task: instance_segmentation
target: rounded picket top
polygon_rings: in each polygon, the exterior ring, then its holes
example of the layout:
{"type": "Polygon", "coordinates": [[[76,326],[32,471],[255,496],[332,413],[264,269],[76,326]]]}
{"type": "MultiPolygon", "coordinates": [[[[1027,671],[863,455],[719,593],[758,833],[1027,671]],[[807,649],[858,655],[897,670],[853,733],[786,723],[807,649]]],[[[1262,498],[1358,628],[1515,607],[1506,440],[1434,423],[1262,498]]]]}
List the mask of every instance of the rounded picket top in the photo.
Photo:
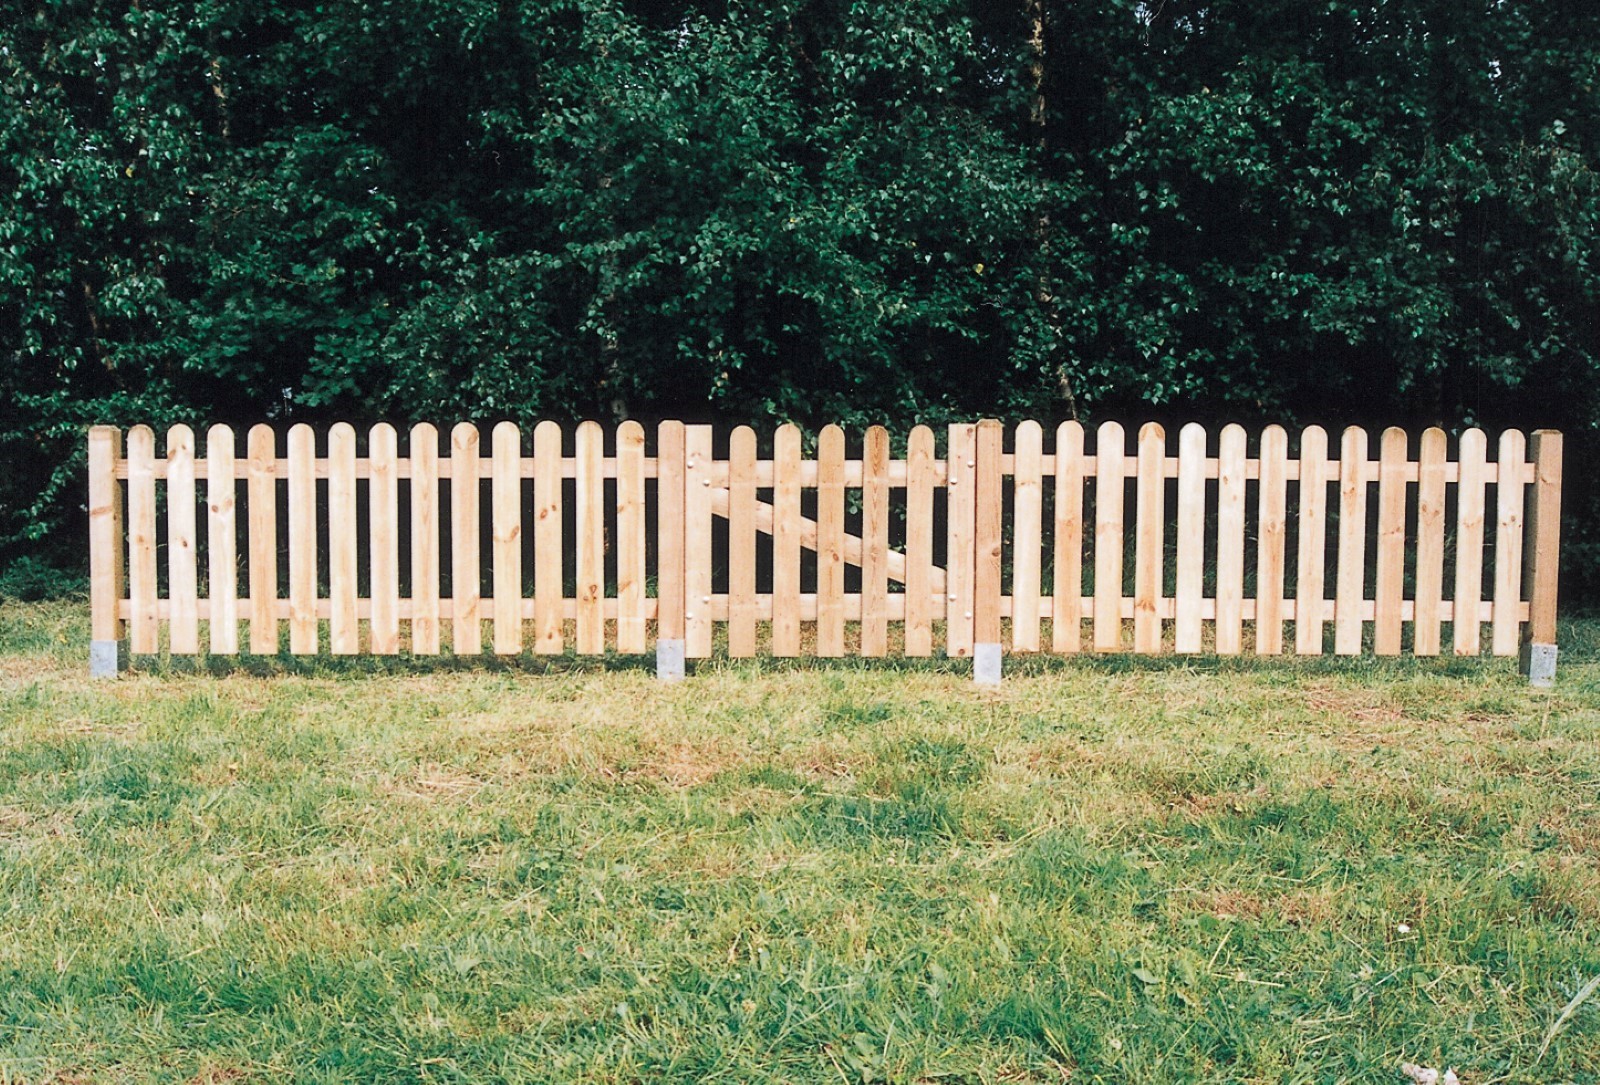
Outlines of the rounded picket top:
{"type": "Polygon", "coordinates": [[[176,423],[169,428],[166,435],[166,445],[167,455],[170,460],[175,454],[179,456],[185,456],[192,459],[195,445],[194,433],[189,425],[182,423],[176,423]]]}
{"type": "Polygon", "coordinates": [[[1409,450],[1409,438],[1405,429],[1396,426],[1392,426],[1385,429],[1381,435],[1380,442],[1381,455],[1386,458],[1394,456],[1404,459],[1409,450]]]}
{"type": "Polygon", "coordinates": [[[822,428],[818,436],[818,451],[819,457],[825,454],[824,450],[830,453],[836,450],[841,459],[844,453],[845,435],[843,428],[836,424],[828,424],[822,428]]]}
{"type": "Polygon", "coordinates": [[[470,450],[474,451],[478,448],[480,441],[479,432],[476,425],[470,422],[461,422],[453,426],[451,432],[451,449],[464,453],[470,450]]]}
{"type": "Polygon", "coordinates": [[[438,429],[433,423],[420,422],[411,426],[408,437],[408,453],[411,458],[425,457],[431,454],[436,459],[440,451],[438,429]]]}
{"type": "Polygon", "coordinates": [[[638,421],[628,420],[619,424],[617,428],[617,442],[619,454],[623,448],[637,448],[642,450],[645,442],[645,432],[643,427],[638,421]]]}
{"type": "Polygon", "coordinates": [[[735,428],[730,435],[729,444],[731,458],[743,456],[752,458],[756,455],[757,437],[755,430],[748,426],[742,425],[735,428]]]}
{"type": "Polygon", "coordinates": [[[1224,449],[1234,448],[1243,449],[1247,447],[1248,441],[1248,434],[1245,428],[1237,423],[1229,423],[1223,427],[1219,435],[1219,448],[1224,449]]]}
{"type": "MultiPolygon", "coordinates": [[[[1138,431],[1138,439],[1141,446],[1150,443],[1160,442],[1165,448],[1166,434],[1164,427],[1159,423],[1152,421],[1143,424],[1138,431]]],[[[1202,438],[1204,437],[1203,427],[1198,427],[1202,438]]],[[[1190,426],[1198,426],[1191,422],[1190,426]]],[[[1189,427],[1185,427],[1186,432],[1189,427]]]]}
{"type": "Polygon", "coordinates": [[[354,454],[356,442],[356,431],[353,425],[347,422],[338,422],[330,427],[328,435],[329,458],[354,454]]]}
{"type": "Polygon", "coordinates": [[[930,457],[933,453],[935,438],[934,432],[931,427],[924,425],[916,425],[910,431],[907,438],[908,457],[912,450],[926,448],[930,457]]]}
{"type": "Polygon", "coordinates": [[[1110,454],[1120,456],[1125,455],[1127,450],[1125,429],[1119,422],[1109,420],[1100,424],[1096,431],[1096,456],[1110,454]]]}
{"type": "MultiPolygon", "coordinates": [[[[547,449],[559,453],[563,447],[564,436],[560,424],[552,420],[547,419],[537,423],[534,429],[535,454],[538,455],[541,449],[547,449]]],[[[515,429],[514,423],[502,422],[495,428],[498,433],[501,426],[511,426],[515,429]]]]}
{"type": "Polygon", "coordinates": [[[267,475],[275,473],[275,460],[277,452],[277,433],[271,425],[266,423],[258,423],[250,427],[247,436],[247,448],[252,467],[252,472],[267,475]]]}
{"type": "Polygon", "coordinates": [[[369,454],[375,457],[383,453],[392,459],[397,453],[398,441],[398,435],[394,426],[387,422],[379,422],[370,427],[368,437],[369,454]]]}
{"type": "MultiPolygon", "coordinates": [[[[1208,434],[1206,428],[1198,422],[1189,422],[1182,426],[1179,432],[1179,446],[1181,451],[1186,451],[1192,454],[1197,450],[1203,459],[1207,450],[1208,434]]],[[[1143,438],[1144,430],[1140,430],[1143,438]]]]}
{"type": "Polygon", "coordinates": [[[514,458],[520,455],[521,447],[521,437],[519,428],[513,421],[505,420],[494,425],[491,436],[491,446],[496,457],[507,458],[514,458]]]}
{"type": "Polygon", "coordinates": [[[604,429],[598,421],[592,420],[584,420],[576,426],[575,438],[576,448],[581,449],[592,447],[599,447],[603,456],[604,444],[604,429]]]}
{"type": "Polygon", "coordinates": [[[206,434],[206,449],[208,457],[223,452],[231,457],[236,451],[235,437],[232,428],[226,424],[218,423],[209,427],[206,434]]]}
{"type": "Polygon", "coordinates": [[[1320,458],[1325,457],[1330,443],[1328,434],[1325,428],[1319,425],[1313,424],[1302,429],[1300,437],[1299,455],[1303,460],[1307,455],[1308,451],[1320,458]]]}
{"type": "Polygon", "coordinates": [[[1016,448],[1030,447],[1042,450],[1043,440],[1043,427],[1036,420],[1025,420],[1017,424],[1014,437],[1016,448]]]}
{"type": "Polygon", "coordinates": [[[291,455],[315,455],[315,436],[313,428],[307,423],[301,422],[291,426],[288,432],[288,447],[291,455]]]}
{"type": "Polygon", "coordinates": [[[1263,429],[1261,436],[1261,452],[1263,456],[1271,455],[1276,456],[1286,454],[1288,445],[1288,437],[1287,432],[1283,426],[1276,424],[1270,424],[1263,429]]]}
{"type": "Polygon", "coordinates": [[[1458,458],[1462,460],[1473,459],[1486,459],[1488,446],[1487,435],[1481,428],[1473,427],[1463,431],[1458,440],[1458,458]]]}

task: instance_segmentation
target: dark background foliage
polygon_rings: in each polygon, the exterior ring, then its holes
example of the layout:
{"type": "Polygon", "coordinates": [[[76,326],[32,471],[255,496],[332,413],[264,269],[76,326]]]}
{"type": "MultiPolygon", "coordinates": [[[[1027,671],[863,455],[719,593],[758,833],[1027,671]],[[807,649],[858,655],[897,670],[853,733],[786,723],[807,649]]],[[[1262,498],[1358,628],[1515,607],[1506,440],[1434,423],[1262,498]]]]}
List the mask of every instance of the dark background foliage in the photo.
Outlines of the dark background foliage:
{"type": "Polygon", "coordinates": [[[1600,7],[1589,0],[1159,0],[1074,6],[1055,0],[345,0],[317,5],[287,0],[0,0],[0,411],[0,563],[82,564],[82,428],[94,422],[130,423],[620,417],[900,424],[980,415],[1390,425],[1561,427],[1569,432],[1567,584],[1592,594],[1600,514],[1590,449],[1599,424],[1600,279],[1597,275],[1600,7]]]}

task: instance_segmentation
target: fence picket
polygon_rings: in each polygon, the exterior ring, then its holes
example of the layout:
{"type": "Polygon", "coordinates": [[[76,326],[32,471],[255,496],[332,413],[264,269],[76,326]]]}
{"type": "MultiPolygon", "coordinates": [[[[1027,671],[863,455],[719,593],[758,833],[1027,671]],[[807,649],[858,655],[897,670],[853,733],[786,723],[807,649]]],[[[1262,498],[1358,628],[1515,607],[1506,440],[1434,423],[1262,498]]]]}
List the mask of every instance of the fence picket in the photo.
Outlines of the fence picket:
{"type": "Polygon", "coordinates": [[[1084,430],[1079,422],[1069,421],[1061,424],[1056,431],[1054,468],[1055,472],[1053,554],[1052,650],[1058,653],[1075,653],[1081,651],[1083,533],[1083,509],[1084,487],[1083,458],[1084,430]]]}
{"type": "Polygon", "coordinates": [[[1215,649],[1221,655],[1239,654],[1242,650],[1242,627],[1244,586],[1245,516],[1247,437],[1242,425],[1228,424],[1221,432],[1219,439],[1215,649]]]}
{"type": "Polygon", "coordinates": [[[977,428],[974,527],[973,634],[974,644],[1001,645],[1002,624],[1003,443],[1004,427],[998,420],[982,421],[977,428]]]}
{"type": "Polygon", "coordinates": [[[159,651],[159,627],[157,609],[157,550],[155,463],[155,437],[149,426],[131,427],[128,436],[129,484],[128,488],[129,558],[128,576],[132,615],[130,626],[130,653],[137,655],[150,655],[159,651]]]}
{"type": "Polygon", "coordinates": [[[357,553],[356,436],[353,427],[346,423],[337,423],[329,431],[329,580],[331,609],[330,636],[332,654],[356,654],[359,650],[357,595],[357,553]]]}
{"type": "Polygon", "coordinates": [[[1335,609],[1335,653],[1342,655],[1354,655],[1360,652],[1363,633],[1363,609],[1365,586],[1368,439],[1365,430],[1350,426],[1344,432],[1341,443],[1339,535],[1335,609]]]}
{"type": "Polygon", "coordinates": [[[369,579],[371,603],[369,630],[371,653],[378,655],[393,655],[399,651],[399,579],[398,440],[394,426],[379,422],[369,432],[369,481],[368,496],[369,534],[369,579]]]}
{"type": "MultiPolygon", "coordinates": [[[[1202,607],[1204,586],[1207,434],[1203,426],[1190,422],[1182,428],[1179,436],[1177,534],[1174,641],[1177,653],[1198,653],[1202,645],[1202,607]]],[[[1137,515],[1142,530],[1146,518],[1141,490],[1141,504],[1137,515]]],[[[1141,461],[1141,479],[1144,470],[1141,461]]]]}
{"type": "MultiPolygon", "coordinates": [[[[1157,423],[1146,423],[1140,430],[1138,441],[1134,617],[1134,651],[1140,653],[1151,654],[1160,652],[1162,645],[1162,619],[1160,611],[1164,582],[1165,536],[1165,462],[1166,438],[1164,429],[1157,423]]],[[[1194,599],[1194,605],[1198,613],[1198,599],[1194,599]]]]}
{"type": "Polygon", "coordinates": [[[657,515],[657,640],[683,642],[686,633],[685,558],[685,476],[686,428],[682,422],[667,420],[659,423],[657,437],[658,487],[657,515]]]}
{"type": "Polygon", "coordinates": [[[210,426],[206,438],[207,472],[206,500],[208,515],[207,543],[209,652],[216,655],[232,655],[238,652],[238,619],[236,505],[236,452],[234,434],[227,425],[210,426]]]}
{"type": "MultiPolygon", "coordinates": [[[[118,651],[117,644],[123,640],[126,625],[119,611],[125,586],[123,499],[116,473],[117,462],[122,456],[122,434],[114,426],[91,427],[89,438],[89,508],[91,583],[91,622],[92,652],[118,651]]],[[[120,663],[113,658],[108,668],[100,658],[92,656],[92,675],[98,677],[116,673],[120,663]]]]}
{"type": "Polygon", "coordinates": [[[1284,580],[1286,558],[1287,508],[1287,433],[1281,426],[1271,425],[1263,431],[1260,448],[1256,590],[1255,649],[1258,655],[1277,655],[1283,651],[1284,580]]]}
{"type": "Polygon", "coordinates": [[[293,654],[316,654],[319,644],[319,625],[317,611],[318,535],[316,519],[315,440],[311,426],[302,423],[291,427],[288,437],[288,490],[290,649],[293,654]]]}
{"type": "Polygon", "coordinates": [[[686,427],[685,481],[684,485],[685,537],[684,543],[686,614],[686,657],[705,658],[712,654],[714,639],[714,624],[712,612],[712,471],[713,449],[712,427],[704,424],[686,427]]]}
{"type": "Polygon", "coordinates": [[[1093,610],[1093,644],[1096,651],[1119,651],[1121,646],[1124,534],[1123,522],[1126,440],[1123,427],[1115,422],[1104,422],[1096,432],[1096,465],[1094,558],[1095,563],[1093,610]]]}
{"type": "Polygon", "coordinates": [[[617,429],[617,592],[618,600],[617,651],[624,654],[643,654],[647,648],[646,611],[645,604],[646,558],[645,434],[642,425],[633,421],[625,421],[617,429]]]}
{"type": "Polygon", "coordinates": [[[1014,516],[1012,563],[1012,605],[1011,649],[1016,652],[1036,652],[1040,650],[1043,451],[1043,429],[1036,421],[1024,421],[1017,426],[1015,436],[1013,504],[1014,516]]]}
{"type": "Polygon", "coordinates": [[[1455,584],[1452,625],[1453,629],[1453,650],[1456,655],[1478,655],[1481,651],[1480,606],[1483,588],[1483,556],[1486,504],[1485,494],[1487,438],[1482,430],[1474,428],[1463,431],[1458,446],[1459,476],[1457,491],[1457,513],[1455,584]]]}
{"type": "Polygon", "coordinates": [[[889,434],[883,426],[872,426],[865,433],[863,453],[863,496],[861,588],[862,600],[862,617],[860,627],[861,654],[865,657],[881,657],[887,654],[888,595],[889,458],[889,434]]]}
{"type": "Polygon", "coordinates": [[[800,598],[801,572],[801,432],[792,424],[785,424],[776,431],[774,441],[773,617],[772,628],[772,653],[778,657],[797,657],[801,651],[800,598]]]}
{"type": "Polygon", "coordinates": [[[492,647],[496,655],[517,655],[523,651],[522,589],[523,551],[521,452],[521,432],[513,422],[501,421],[491,432],[491,449],[492,615],[493,620],[492,647]]]}
{"type": "Polygon", "coordinates": [[[1516,655],[1520,641],[1521,577],[1523,569],[1523,519],[1526,467],[1524,434],[1517,430],[1507,430],[1501,435],[1497,460],[1497,524],[1494,561],[1495,579],[1491,633],[1491,651],[1495,656],[1516,655]]]}
{"type": "Polygon", "coordinates": [[[428,423],[420,423],[412,427],[409,435],[411,536],[411,611],[410,626],[411,652],[420,655],[438,654],[440,647],[440,604],[439,438],[436,427],[428,423]]]}
{"type": "Polygon", "coordinates": [[[575,441],[576,465],[576,525],[577,537],[576,574],[576,652],[586,655],[604,654],[605,649],[605,586],[604,545],[605,523],[604,481],[604,432],[599,423],[589,420],[578,425],[575,441]]]}
{"type": "Polygon", "coordinates": [[[912,428],[907,443],[906,551],[904,649],[906,656],[925,657],[932,654],[932,623],[936,610],[932,600],[933,540],[933,511],[935,442],[932,430],[924,425],[912,428]]]}
{"type": "Polygon", "coordinates": [[[976,427],[972,424],[957,424],[948,427],[947,469],[946,654],[951,658],[972,656],[974,642],[974,584],[975,568],[974,537],[976,506],[976,427]]]}
{"type": "Polygon", "coordinates": [[[460,423],[453,428],[451,436],[451,602],[453,650],[456,655],[479,655],[482,651],[480,615],[480,546],[479,535],[480,475],[479,431],[471,423],[460,423]]]}
{"type": "Polygon", "coordinates": [[[1380,445],[1378,534],[1375,591],[1374,652],[1378,656],[1392,656],[1400,654],[1402,643],[1402,602],[1403,598],[1407,493],[1408,440],[1404,429],[1390,427],[1383,432],[1380,445]]]}
{"type": "Polygon", "coordinates": [[[1446,485],[1447,436],[1443,430],[1436,427],[1425,430],[1420,442],[1416,558],[1414,583],[1413,653],[1419,656],[1437,656],[1440,650],[1440,616],[1443,588],[1444,524],[1446,485]]]}
{"type": "Polygon", "coordinates": [[[1295,652],[1301,655],[1319,655],[1323,653],[1326,610],[1325,586],[1327,481],[1326,477],[1328,441],[1327,433],[1319,426],[1309,426],[1301,434],[1298,467],[1298,520],[1297,577],[1295,608],[1295,652]]]}
{"type": "Polygon", "coordinates": [[[844,654],[844,541],[845,439],[841,428],[830,424],[819,433],[817,472],[817,597],[816,652],[820,657],[836,657],[844,654]]]}
{"type": "Polygon", "coordinates": [[[547,420],[539,423],[534,430],[533,500],[535,653],[543,655],[559,655],[565,651],[564,629],[565,569],[563,526],[563,434],[559,424],[547,420]]]}
{"type": "Polygon", "coordinates": [[[735,658],[747,658],[756,655],[758,613],[756,569],[757,565],[757,436],[749,426],[739,426],[730,435],[729,456],[729,616],[727,635],[729,656],[735,658]]]}
{"type": "Polygon", "coordinates": [[[277,511],[276,434],[270,426],[258,423],[249,430],[247,441],[249,475],[247,484],[248,572],[250,603],[250,651],[255,654],[274,654],[279,651],[277,511]]]}
{"type": "Polygon", "coordinates": [[[173,655],[194,655],[198,653],[198,616],[195,457],[194,435],[190,427],[179,423],[169,429],[166,442],[168,543],[169,649],[173,655]]]}

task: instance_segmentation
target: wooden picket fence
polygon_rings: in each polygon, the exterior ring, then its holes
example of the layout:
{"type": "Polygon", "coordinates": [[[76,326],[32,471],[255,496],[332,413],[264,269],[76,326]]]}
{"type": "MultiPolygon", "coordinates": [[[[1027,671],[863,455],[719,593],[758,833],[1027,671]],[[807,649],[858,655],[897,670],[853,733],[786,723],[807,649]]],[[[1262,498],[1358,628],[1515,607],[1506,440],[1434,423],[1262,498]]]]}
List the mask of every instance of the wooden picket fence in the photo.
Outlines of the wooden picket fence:
{"type": "Polygon", "coordinates": [[[1100,424],[1090,450],[1079,423],[1060,424],[1049,452],[1039,423],[950,425],[941,452],[932,428],[912,428],[897,458],[884,428],[867,429],[853,458],[840,427],[822,429],[809,457],[797,427],[779,427],[765,456],[753,429],[733,429],[719,456],[713,427],[663,421],[651,443],[639,423],[578,425],[572,440],[550,421],[533,429],[531,456],[516,425],[494,426],[487,449],[474,425],[455,426],[444,449],[434,425],[413,426],[403,456],[394,427],[374,425],[363,441],[349,424],[330,428],[322,455],[310,426],[251,428],[243,456],[228,426],[210,428],[202,457],[189,427],[173,426],[160,456],[152,429],[97,427],[88,435],[94,671],[115,674],[122,654],[185,656],[208,653],[482,654],[485,622],[494,654],[655,653],[663,676],[682,674],[682,660],[712,656],[722,626],[727,655],[908,656],[975,656],[979,680],[998,680],[1001,652],[1253,653],[1435,655],[1446,648],[1460,655],[1523,653],[1536,678],[1553,673],[1562,436],[1505,431],[1491,461],[1486,434],[1469,428],[1455,442],[1429,428],[1413,450],[1404,430],[1386,429],[1372,459],[1365,430],[1345,429],[1333,459],[1326,431],[1313,425],[1300,433],[1294,457],[1284,428],[1268,426],[1254,444],[1239,425],[1222,428],[1214,450],[1204,427],[1184,426],[1173,452],[1160,425],[1142,426],[1131,450],[1118,422],[1100,424]]]}

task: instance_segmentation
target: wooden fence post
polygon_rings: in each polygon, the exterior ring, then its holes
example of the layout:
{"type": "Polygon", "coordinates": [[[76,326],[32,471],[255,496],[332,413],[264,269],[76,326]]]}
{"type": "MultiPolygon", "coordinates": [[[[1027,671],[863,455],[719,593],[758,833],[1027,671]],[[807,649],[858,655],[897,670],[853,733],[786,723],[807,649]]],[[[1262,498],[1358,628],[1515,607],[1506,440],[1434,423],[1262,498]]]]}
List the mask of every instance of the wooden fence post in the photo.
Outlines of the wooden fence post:
{"type": "Polygon", "coordinates": [[[684,545],[685,512],[684,497],[686,435],[684,423],[668,419],[660,423],[657,436],[658,488],[657,511],[658,599],[656,641],[657,677],[665,681],[676,681],[684,678],[686,625],[684,545]]]}
{"type": "Polygon", "coordinates": [[[116,464],[121,455],[122,434],[114,426],[96,426],[90,429],[88,454],[91,587],[91,619],[90,674],[94,678],[116,677],[126,654],[125,625],[119,613],[124,590],[123,511],[121,488],[116,478],[116,464]]]}
{"type": "Polygon", "coordinates": [[[1527,512],[1524,579],[1530,590],[1530,617],[1523,629],[1520,670],[1536,686],[1548,686],[1553,683],[1557,658],[1556,629],[1562,466],[1562,433],[1552,430],[1538,430],[1531,436],[1529,457],[1535,467],[1533,490],[1527,512]]]}
{"type": "Polygon", "coordinates": [[[981,685],[999,685],[1002,673],[1001,615],[1003,508],[1003,425],[998,420],[988,419],[979,423],[976,431],[974,520],[973,633],[974,682],[981,685]]]}

